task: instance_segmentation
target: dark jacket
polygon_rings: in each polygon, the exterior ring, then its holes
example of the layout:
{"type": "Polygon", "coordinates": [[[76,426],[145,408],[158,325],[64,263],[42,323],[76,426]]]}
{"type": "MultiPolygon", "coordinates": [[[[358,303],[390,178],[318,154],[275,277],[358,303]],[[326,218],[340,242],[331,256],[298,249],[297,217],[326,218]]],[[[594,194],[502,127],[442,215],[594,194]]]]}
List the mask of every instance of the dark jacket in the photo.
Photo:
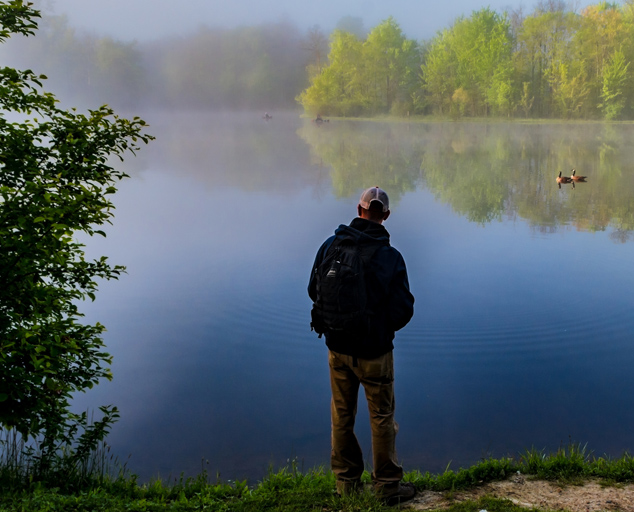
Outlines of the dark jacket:
{"type": "Polygon", "coordinates": [[[326,240],[318,251],[311,273],[308,289],[309,296],[315,303],[316,293],[315,272],[324,258],[335,237],[345,237],[353,240],[359,244],[376,244],[377,240],[385,242],[374,254],[365,271],[367,296],[367,309],[372,312],[369,318],[370,324],[369,333],[361,340],[350,334],[334,333],[326,333],[326,345],[333,351],[366,359],[374,359],[394,349],[393,340],[396,331],[404,327],[413,316],[414,296],[410,293],[406,265],[400,252],[389,245],[389,234],[383,225],[361,218],[355,218],[349,226],[341,225],[335,230],[335,234],[326,240]]]}

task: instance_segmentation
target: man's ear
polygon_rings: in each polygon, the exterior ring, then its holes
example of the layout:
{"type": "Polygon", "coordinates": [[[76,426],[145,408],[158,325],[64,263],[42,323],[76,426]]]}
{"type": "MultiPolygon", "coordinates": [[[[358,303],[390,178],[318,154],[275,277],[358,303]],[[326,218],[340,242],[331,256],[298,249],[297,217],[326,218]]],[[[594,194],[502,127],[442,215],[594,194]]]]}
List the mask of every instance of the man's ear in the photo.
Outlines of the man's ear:
{"type": "Polygon", "coordinates": [[[390,215],[391,211],[390,210],[386,210],[388,211],[384,212],[383,217],[383,221],[387,220],[387,219],[390,215]]]}
{"type": "Polygon", "coordinates": [[[358,204],[357,207],[358,216],[361,217],[362,217],[362,210],[363,210],[360,204],[358,204]]]}

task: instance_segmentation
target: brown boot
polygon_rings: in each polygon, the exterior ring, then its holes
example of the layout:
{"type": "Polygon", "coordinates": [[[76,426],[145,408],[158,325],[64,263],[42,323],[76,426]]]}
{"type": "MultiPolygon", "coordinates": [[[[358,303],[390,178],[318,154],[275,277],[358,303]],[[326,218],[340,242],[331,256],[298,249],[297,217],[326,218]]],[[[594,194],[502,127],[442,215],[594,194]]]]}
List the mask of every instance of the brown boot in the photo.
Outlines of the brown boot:
{"type": "Polygon", "coordinates": [[[413,483],[408,482],[406,483],[400,483],[394,492],[382,492],[377,496],[388,506],[395,506],[408,501],[414,498],[416,494],[416,490],[413,483]]]}

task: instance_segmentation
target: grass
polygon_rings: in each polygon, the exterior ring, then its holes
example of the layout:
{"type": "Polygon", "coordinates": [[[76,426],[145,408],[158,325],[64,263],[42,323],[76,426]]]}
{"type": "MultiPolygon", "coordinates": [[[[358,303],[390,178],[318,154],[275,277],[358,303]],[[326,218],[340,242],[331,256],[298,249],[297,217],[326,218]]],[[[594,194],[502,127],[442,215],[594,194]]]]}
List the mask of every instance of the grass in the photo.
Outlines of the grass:
{"type": "MultiPolygon", "coordinates": [[[[19,512],[91,511],[98,512],[131,511],[196,511],[243,512],[252,511],[341,512],[380,511],[394,510],[385,506],[369,491],[350,497],[339,497],[334,494],[335,478],[331,472],[318,468],[305,472],[299,471],[295,462],[276,471],[271,470],[256,485],[249,485],[245,482],[211,482],[205,472],[195,478],[181,478],[168,484],[159,480],[140,485],[135,476],[122,471],[113,476],[114,472],[99,470],[93,481],[82,480],[81,484],[65,481],[38,481],[22,473],[15,475],[16,468],[6,466],[6,459],[0,466],[0,512],[19,512]]],[[[430,490],[443,492],[449,497],[455,491],[473,488],[488,482],[503,480],[520,471],[524,476],[555,481],[562,485],[574,485],[595,477],[607,485],[620,485],[634,482],[634,458],[628,454],[616,459],[604,457],[594,457],[585,445],[571,444],[550,454],[534,449],[528,450],[517,458],[485,459],[470,467],[453,471],[448,468],[440,474],[423,473],[416,471],[406,473],[404,480],[412,482],[419,491],[430,490]]],[[[478,500],[452,504],[450,510],[454,512],[503,511],[518,512],[527,510],[513,504],[507,500],[485,497],[478,500]]],[[[364,473],[364,481],[370,483],[370,474],[364,473]]]]}

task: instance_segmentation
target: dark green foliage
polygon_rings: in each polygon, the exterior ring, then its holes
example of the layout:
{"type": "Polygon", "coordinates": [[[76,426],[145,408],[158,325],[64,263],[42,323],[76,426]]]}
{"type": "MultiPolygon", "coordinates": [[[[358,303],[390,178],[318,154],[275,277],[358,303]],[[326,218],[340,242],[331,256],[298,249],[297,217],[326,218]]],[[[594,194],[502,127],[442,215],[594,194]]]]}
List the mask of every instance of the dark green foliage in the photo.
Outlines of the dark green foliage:
{"type": "MultiPolygon", "coordinates": [[[[0,426],[19,432],[22,441],[35,440],[35,445],[25,443],[27,460],[43,474],[54,469],[59,476],[81,469],[81,462],[104,437],[118,414],[114,407],[101,407],[102,417],[90,425],[86,416],[69,412],[69,402],[73,393],[91,388],[103,378],[110,378],[110,356],[103,351],[102,326],[80,324],[79,302],[86,299],[94,300],[98,279],[116,279],[125,269],[120,266],[111,266],[105,256],[90,262],[84,258],[83,246],[76,238],[77,233],[105,235],[100,226],[111,222],[113,206],[108,197],[116,191],[115,184],[126,175],[110,166],[109,158],[137,150],[139,142],[147,143],[152,137],[142,133],[146,123],[137,117],[131,121],[119,118],[106,105],[85,115],[60,109],[54,96],[41,90],[43,75],[3,67],[0,71],[0,179],[0,426]],[[57,467],[56,456],[61,449],[73,451],[65,460],[68,467],[57,467]]],[[[40,15],[20,0],[0,3],[1,41],[12,32],[30,35],[37,26],[32,20],[40,15]]]]}
{"type": "Polygon", "coordinates": [[[547,455],[542,451],[533,449],[528,451],[521,457],[520,462],[522,472],[533,475],[540,479],[555,480],[566,483],[592,477],[615,483],[634,483],[634,457],[627,453],[617,459],[606,457],[595,457],[587,451],[587,447],[571,443],[567,446],[560,448],[556,453],[547,455]]]}
{"type": "Polygon", "coordinates": [[[586,452],[586,448],[572,443],[565,447],[561,447],[555,454],[545,455],[543,451],[539,451],[532,449],[522,456],[521,460],[523,464],[524,472],[535,476],[540,479],[565,481],[589,475],[588,470],[589,455],[586,452]]]}
{"type": "MultiPolygon", "coordinates": [[[[45,486],[40,483],[20,488],[9,488],[0,481],[0,510],[37,512],[52,511],[97,511],[110,512],[126,510],[131,511],[196,511],[203,510],[245,512],[249,511],[346,512],[374,511],[381,512],[395,509],[385,506],[375,498],[369,486],[370,476],[365,472],[362,479],[367,488],[358,495],[340,498],[334,494],[335,480],[333,473],[318,468],[305,473],[298,470],[294,461],[277,472],[270,470],[262,481],[250,487],[246,482],[225,483],[221,482],[212,483],[204,472],[196,478],[180,478],[171,483],[158,480],[145,484],[139,484],[135,477],[120,472],[116,477],[95,478],[81,486],[45,486]]],[[[446,492],[471,489],[488,482],[506,479],[518,471],[528,478],[540,476],[563,484],[580,483],[591,477],[601,478],[607,484],[634,482],[634,459],[626,454],[618,459],[592,458],[581,445],[571,444],[550,455],[531,449],[517,461],[508,458],[483,460],[474,466],[453,472],[449,470],[437,475],[417,472],[406,473],[405,480],[413,482],[419,491],[428,490],[446,492]]],[[[456,502],[448,509],[457,512],[477,512],[484,509],[490,512],[518,512],[528,510],[517,506],[507,500],[485,496],[476,501],[456,502]]]]}
{"type": "Polygon", "coordinates": [[[11,0],[7,2],[3,2],[4,6],[0,11],[0,42],[3,42],[12,34],[32,35],[37,27],[37,23],[32,19],[41,17],[39,13],[31,7],[31,4],[26,4],[20,0],[11,0]]]}
{"type": "Polygon", "coordinates": [[[413,482],[418,490],[450,491],[471,488],[489,482],[503,480],[519,470],[516,462],[511,459],[505,458],[500,459],[486,459],[467,469],[460,469],[456,472],[448,469],[443,473],[438,475],[433,475],[428,472],[424,474],[418,472],[414,472],[409,475],[407,480],[413,482]]]}
{"type": "Polygon", "coordinates": [[[542,450],[531,449],[518,458],[486,459],[466,469],[462,468],[455,472],[448,469],[439,475],[433,475],[428,472],[423,474],[416,471],[409,473],[406,479],[414,483],[419,490],[450,491],[468,489],[489,482],[504,480],[517,473],[541,479],[563,483],[574,483],[586,478],[598,478],[609,482],[634,483],[634,457],[626,453],[618,459],[594,457],[587,451],[586,447],[571,442],[569,445],[562,447],[554,453],[548,454],[542,450]]]}
{"type": "Polygon", "coordinates": [[[622,457],[617,459],[605,458],[599,458],[595,459],[590,462],[590,475],[603,479],[609,482],[634,482],[634,457],[626,453],[622,457]]]}
{"type": "MultiPolygon", "coordinates": [[[[109,447],[103,442],[108,430],[118,417],[116,408],[100,407],[104,417],[95,422],[89,421],[86,412],[78,415],[68,413],[69,427],[63,440],[54,440],[57,449],[45,451],[44,447],[32,442],[30,443],[14,429],[1,431],[4,435],[0,440],[0,487],[6,489],[22,489],[28,483],[36,481],[46,486],[52,485],[68,492],[73,492],[89,487],[101,484],[112,477],[109,473],[113,465],[113,456],[109,454],[109,447]]],[[[126,471],[120,470],[120,476],[124,476],[126,471]]]]}
{"type": "Polygon", "coordinates": [[[252,492],[248,499],[244,500],[245,510],[309,510],[314,504],[326,501],[332,498],[335,484],[334,475],[327,473],[322,470],[314,470],[304,474],[298,471],[294,461],[290,467],[284,468],[275,473],[271,470],[267,476],[252,492]]]}

